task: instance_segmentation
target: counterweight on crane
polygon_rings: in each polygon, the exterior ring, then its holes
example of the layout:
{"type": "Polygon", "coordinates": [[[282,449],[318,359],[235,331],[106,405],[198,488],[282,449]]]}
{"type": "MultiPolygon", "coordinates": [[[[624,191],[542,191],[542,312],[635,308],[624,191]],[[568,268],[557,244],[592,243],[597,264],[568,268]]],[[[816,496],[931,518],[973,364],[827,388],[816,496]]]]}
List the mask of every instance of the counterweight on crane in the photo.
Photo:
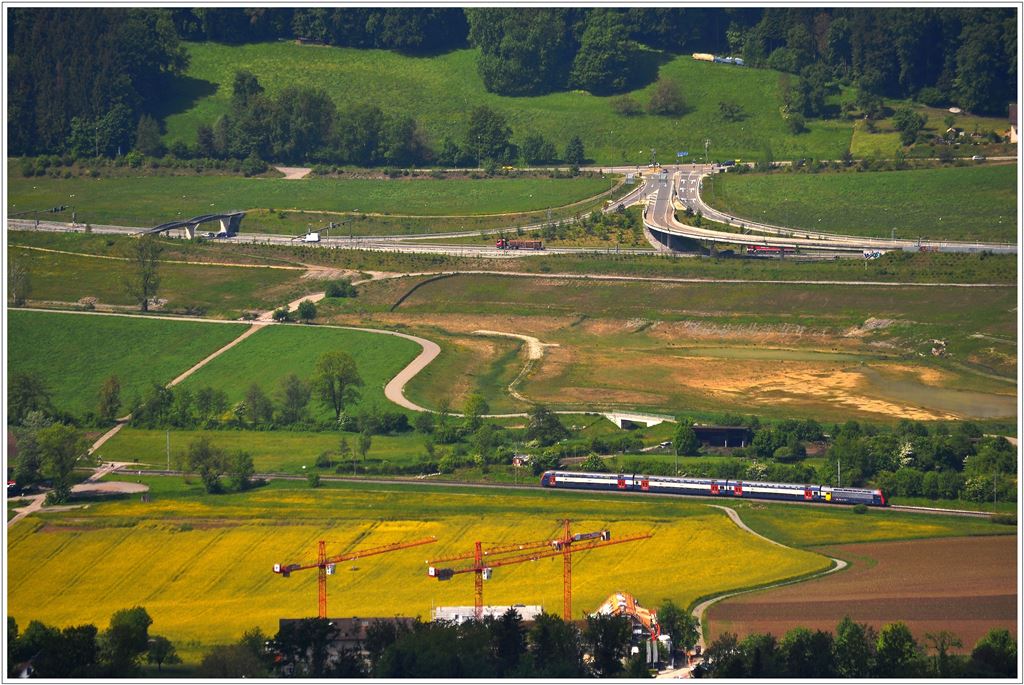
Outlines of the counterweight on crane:
{"type": "Polygon", "coordinates": [[[474,606],[476,620],[483,620],[483,581],[490,579],[493,568],[558,556],[563,556],[563,621],[571,620],[571,593],[572,553],[651,538],[651,534],[636,535],[612,541],[608,530],[576,534],[571,533],[568,520],[563,520],[564,529],[562,536],[553,540],[548,540],[508,544],[483,550],[481,542],[476,542],[474,552],[437,559],[428,562],[428,575],[442,581],[451,579],[458,574],[475,573],[475,589],[474,606]],[[455,568],[437,567],[437,563],[473,559],[472,565],[455,568]]]}
{"type": "Polygon", "coordinates": [[[435,542],[437,537],[430,536],[422,539],[385,545],[328,557],[326,553],[326,542],[322,540],[318,542],[318,556],[316,562],[304,564],[274,564],[273,572],[288,578],[292,572],[314,568],[318,568],[318,618],[327,618],[327,594],[326,577],[334,574],[335,564],[390,552],[435,542]]]}

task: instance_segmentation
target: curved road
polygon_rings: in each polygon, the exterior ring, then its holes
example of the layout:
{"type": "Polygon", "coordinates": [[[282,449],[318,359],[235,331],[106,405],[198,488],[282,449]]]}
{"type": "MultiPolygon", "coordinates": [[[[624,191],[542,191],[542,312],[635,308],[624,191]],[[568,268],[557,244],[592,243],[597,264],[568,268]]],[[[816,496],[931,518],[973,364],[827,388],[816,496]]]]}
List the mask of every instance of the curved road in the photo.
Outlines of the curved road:
{"type": "Polygon", "coordinates": [[[708,206],[700,196],[703,178],[710,174],[706,165],[689,165],[668,170],[654,178],[648,178],[645,185],[651,198],[644,216],[645,225],[650,231],[701,241],[747,246],[762,245],[800,249],[848,252],[898,250],[902,251],[977,252],[986,251],[996,253],[1017,254],[1017,245],[998,243],[973,243],[949,241],[929,241],[895,240],[834,234],[782,227],[732,217],[708,206]],[[750,229],[774,235],[748,235],[685,225],[675,219],[675,202],[677,197],[683,206],[699,211],[707,218],[741,229],[750,229]]]}

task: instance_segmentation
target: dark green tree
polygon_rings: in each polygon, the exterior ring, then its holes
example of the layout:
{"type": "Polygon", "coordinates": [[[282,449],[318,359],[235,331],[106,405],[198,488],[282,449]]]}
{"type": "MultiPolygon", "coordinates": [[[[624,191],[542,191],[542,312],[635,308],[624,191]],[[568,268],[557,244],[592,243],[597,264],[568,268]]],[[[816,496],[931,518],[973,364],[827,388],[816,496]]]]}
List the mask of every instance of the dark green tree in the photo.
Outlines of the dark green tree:
{"type": "Polygon", "coordinates": [[[916,112],[909,106],[905,106],[898,109],[892,117],[892,122],[895,129],[900,132],[901,143],[905,146],[911,145],[915,140],[919,131],[923,128],[927,120],[924,115],[916,112]]]}
{"type": "Polygon", "coordinates": [[[569,436],[569,432],[563,425],[556,414],[552,412],[542,405],[535,405],[529,414],[526,436],[527,440],[536,440],[542,446],[549,446],[560,440],[569,436]]]}
{"type": "Polygon", "coordinates": [[[579,630],[571,623],[566,623],[559,616],[543,613],[536,617],[528,633],[529,651],[533,666],[532,671],[536,676],[544,678],[579,678],[587,673],[583,661],[583,649],[579,630]]]}
{"type": "Polygon", "coordinates": [[[1017,678],[1017,643],[1007,629],[992,629],[977,642],[971,654],[969,667],[973,675],[982,677],[1017,678]]]}
{"type": "Polygon", "coordinates": [[[220,477],[227,468],[226,456],[223,450],[213,445],[207,436],[204,435],[190,442],[183,466],[189,470],[198,473],[208,493],[221,492],[220,477]]]}
{"type": "Polygon", "coordinates": [[[502,616],[495,618],[485,618],[485,624],[490,632],[493,653],[498,677],[506,677],[515,674],[526,657],[527,649],[526,631],[523,626],[521,616],[514,607],[510,607],[502,616]]]}
{"type": "Polygon", "coordinates": [[[152,623],[152,619],[144,608],[136,606],[130,609],[119,610],[112,615],[109,626],[104,632],[100,641],[102,659],[107,665],[111,674],[123,677],[131,675],[137,671],[140,658],[147,652],[149,645],[149,627],[152,623]]]}
{"type": "Polygon", "coordinates": [[[247,452],[239,450],[225,457],[225,470],[231,482],[233,488],[238,491],[242,491],[246,490],[251,486],[252,478],[255,473],[254,463],[251,455],[247,452]]]}
{"type": "Polygon", "coordinates": [[[273,405],[270,399],[258,384],[252,383],[247,390],[244,401],[246,410],[246,417],[252,426],[263,426],[271,424],[273,420],[273,405]]]}
{"type": "Polygon", "coordinates": [[[548,141],[540,134],[531,134],[524,139],[520,148],[523,159],[527,164],[544,164],[553,161],[556,155],[554,145],[548,141]]]}
{"type": "Polygon", "coordinates": [[[146,658],[148,663],[155,663],[158,667],[158,672],[162,672],[162,666],[165,664],[171,665],[181,663],[181,660],[177,653],[175,645],[168,639],[163,636],[156,635],[150,638],[146,658]]]}
{"type": "Polygon", "coordinates": [[[887,677],[916,677],[923,674],[923,656],[920,648],[907,626],[902,621],[884,625],[877,638],[876,667],[875,674],[887,677]]]}
{"type": "Polygon", "coordinates": [[[564,152],[564,161],[568,164],[575,166],[579,166],[585,162],[585,153],[583,144],[581,140],[578,136],[573,136],[568,143],[564,152]]]}
{"type": "Polygon", "coordinates": [[[346,406],[358,398],[358,388],[364,385],[355,363],[350,355],[340,350],[335,350],[323,354],[318,360],[314,372],[313,387],[324,404],[335,412],[336,420],[340,418],[342,412],[346,406]]]}
{"type": "Polygon", "coordinates": [[[465,146],[466,150],[472,152],[480,164],[486,161],[510,161],[510,151],[512,147],[510,140],[512,132],[507,123],[505,116],[485,105],[474,107],[470,114],[465,146]]]}
{"type": "Polygon", "coordinates": [[[306,323],[310,323],[317,315],[317,309],[315,303],[309,300],[303,300],[298,307],[298,315],[301,320],[306,323]]]}
{"type": "Polygon", "coordinates": [[[565,87],[576,46],[570,23],[571,10],[563,8],[482,8],[466,9],[465,14],[469,24],[469,43],[480,50],[477,62],[478,71],[487,91],[510,96],[538,95],[565,87]]]}
{"type": "Polygon", "coordinates": [[[167,151],[161,140],[159,125],[155,119],[148,115],[143,115],[139,120],[136,130],[135,137],[135,149],[145,155],[157,157],[161,156],[167,151]]]}
{"type": "Polygon", "coordinates": [[[779,643],[780,660],[786,676],[794,678],[833,678],[837,676],[833,638],[832,634],[824,631],[811,631],[805,628],[794,628],[787,632],[779,643]]]}
{"type": "Polygon", "coordinates": [[[292,372],[282,379],[279,394],[281,405],[281,422],[287,425],[298,423],[304,419],[311,396],[311,387],[292,372]]]}
{"type": "Polygon", "coordinates": [[[115,420],[121,405],[120,393],[121,389],[120,382],[116,375],[112,375],[103,383],[98,394],[98,402],[97,415],[102,421],[111,422],[115,420]]]}
{"type": "Polygon", "coordinates": [[[31,264],[28,256],[9,255],[8,285],[9,298],[12,306],[20,307],[25,305],[32,290],[31,275],[31,264]]]}
{"type": "Polygon", "coordinates": [[[665,599],[657,611],[658,621],[662,633],[667,635],[671,638],[674,649],[685,652],[697,644],[699,637],[699,624],[692,614],[679,607],[671,599],[665,599]]]}
{"type": "Polygon", "coordinates": [[[159,267],[159,257],[164,249],[156,238],[147,235],[128,242],[127,256],[130,264],[130,274],[124,279],[124,286],[129,296],[136,300],[143,312],[148,311],[151,300],[155,298],[160,284],[159,267]]]}
{"type": "Polygon", "coordinates": [[[597,95],[605,95],[625,90],[631,82],[632,56],[634,45],[628,36],[622,14],[614,10],[590,10],[587,17],[579,48],[572,65],[569,84],[597,95]]]}
{"type": "Polygon", "coordinates": [[[36,411],[46,414],[52,411],[52,396],[42,376],[38,373],[20,371],[11,374],[8,381],[7,393],[8,409],[8,422],[14,425],[21,424],[29,413],[36,411]]]}
{"type": "Polygon", "coordinates": [[[689,421],[684,420],[680,420],[677,425],[673,438],[673,449],[676,455],[680,455],[693,456],[698,454],[700,447],[700,443],[689,421]]]}
{"type": "Polygon", "coordinates": [[[47,499],[55,503],[65,503],[70,495],[73,471],[79,460],[87,456],[88,444],[80,431],[72,427],[59,423],[40,429],[36,434],[40,458],[41,474],[51,481],[52,490],[47,499]]]}

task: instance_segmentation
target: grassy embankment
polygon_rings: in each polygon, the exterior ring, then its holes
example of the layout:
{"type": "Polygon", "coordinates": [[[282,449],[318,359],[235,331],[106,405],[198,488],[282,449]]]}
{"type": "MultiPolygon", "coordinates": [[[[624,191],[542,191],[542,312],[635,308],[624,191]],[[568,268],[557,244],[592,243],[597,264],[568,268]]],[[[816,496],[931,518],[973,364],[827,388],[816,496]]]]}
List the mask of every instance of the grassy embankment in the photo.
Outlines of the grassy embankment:
{"type": "Polygon", "coordinates": [[[808,122],[808,132],[793,136],[779,113],[782,102],[778,72],[696,62],[691,57],[645,52],[644,60],[652,62],[652,83],[628,94],[643,106],[650,99],[654,72],[678,82],[688,110],[680,117],[622,116],[613,111],[610,97],[596,97],[581,91],[554,93],[538,97],[512,98],[486,93],[476,67],[476,50],[461,50],[431,57],[410,57],[387,51],[305,46],[281,42],[249,45],[187,44],[191,62],[178,91],[169,93],[166,142],[181,140],[194,145],[197,127],[229,111],[230,83],[237,68],[253,72],[272,97],[290,84],[324,88],[338,105],[370,104],[391,112],[414,113],[436,148],[445,137],[463,140],[470,110],[477,105],[488,105],[506,115],[517,143],[532,132],[542,133],[561,152],[574,134],[582,137],[588,157],[600,164],[649,164],[651,147],[657,149],[662,161],[684,150],[703,156],[705,138],[713,139],[712,156],[749,157],[760,154],[767,141],[778,158],[796,157],[839,158],[851,141],[852,123],[838,120],[808,122]],[[737,103],[746,114],[741,121],[723,122],[718,109],[719,100],[737,103]]]}
{"type": "Polygon", "coordinates": [[[61,410],[76,414],[96,409],[97,394],[103,382],[111,375],[117,375],[121,384],[122,410],[135,396],[141,396],[151,383],[166,383],[195,363],[244,332],[246,326],[231,324],[207,324],[194,322],[17,311],[8,312],[8,340],[9,368],[11,372],[30,372],[40,374],[53,395],[54,405],[61,410]]]}
{"type": "MultiPolygon", "coordinates": [[[[163,263],[159,268],[160,283],[157,296],[163,303],[158,307],[151,307],[152,313],[189,313],[229,319],[238,318],[243,311],[260,311],[272,309],[301,295],[316,290],[319,284],[315,281],[302,279],[303,270],[221,265],[163,263]]],[[[28,265],[31,280],[30,303],[75,303],[85,298],[95,298],[95,305],[137,312],[137,303],[127,292],[123,281],[133,273],[132,265],[122,257],[110,259],[85,254],[64,254],[9,245],[8,260],[17,259],[28,265]]]]}
{"type": "MultiPolygon", "coordinates": [[[[346,222],[334,235],[358,235],[465,230],[506,225],[522,225],[546,221],[546,209],[574,205],[565,211],[586,212],[604,201],[578,203],[613,188],[616,178],[599,176],[558,179],[542,177],[499,177],[474,180],[400,179],[394,180],[317,178],[296,180],[226,176],[115,176],[108,178],[24,178],[11,174],[8,191],[8,210],[13,213],[64,204],[73,206],[79,223],[137,226],[154,226],[168,221],[221,211],[252,210],[240,226],[247,233],[302,233],[308,226],[324,229],[329,221],[346,222]],[[395,215],[380,223],[376,215],[395,215]]],[[[69,212],[61,215],[40,214],[41,219],[71,220],[69,212]]]]}
{"type": "MultiPolygon", "coordinates": [[[[11,530],[9,612],[23,625],[34,619],[60,625],[90,622],[103,624],[114,610],[135,604],[145,606],[154,619],[153,629],[175,641],[186,660],[193,663],[208,646],[233,640],[254,625],[273,635],[278,617],[310,615],[315,607],[315,573],[299,574],[287,581],[271,574],[271,564],[310,559],[320,538],[338,551],[430,535],[440,538],[435,545],[390,556],[385,563],[366,560],[347,566],[331,581],[329,609],[333,615],[427,615],[431,605],[469,603],[472,592],[469,582],[439,586],[425,575],[423,559],[470,550],[475,540],[497,543],[541,538],[558,533],[556,521],[570,511],[575,531],[608,527],[616,538],[653,531],[653,540],[579,556],[574,563],[574,608],[580,612],[593,607],[617,589],[629,591],[651,606],[666,596],[683,605],[710,593],[804,574],[827,566],[821,555],[779,548],[742,533],[720,513],[693,501],[610,497],[592,493],[519,492],[495,497],[493,491],[416,486],[377,486],[330,484],[318,490],[282,481],[248,493],[210,496],[176,478],[138,478],[153,487],[148,504],[132,499],[93,503],[87,510],[39,515],[11,530]],[[61,555],[47,554],[58,545],[61,555]]],[[[561,602],[560,565],[557,561],[502,569],[486,589],[486,603],[537,603],[555,611],[561,602]]],[[[843,539],[842,530],[856,536],[865,519],[874,526],[876,538],[992,533],[993,524],[944,517],[922,527],[899,515],[873,514],[822,526],[830,542],[843,539]]],[[[796,507],[788,507],[775,517],[784,534],[799,535],[803,519],[789,516],[796,507]]],[[[780,513],[777,507],[765,507],[765,513],[780,513]]]]}
{"type": "Polygon", "coordinates": [[[807,174],[789,173],[716,175],[706,182],[701,196],[715,207],[734,216],[786,226],[846,234],[889,238],[894,228],[897,238],[910,239],[955,240],[1017,243],[1016,215],[1018,182],[1015,165],[976,166],[862,173],[852,172],[807,174]]]}

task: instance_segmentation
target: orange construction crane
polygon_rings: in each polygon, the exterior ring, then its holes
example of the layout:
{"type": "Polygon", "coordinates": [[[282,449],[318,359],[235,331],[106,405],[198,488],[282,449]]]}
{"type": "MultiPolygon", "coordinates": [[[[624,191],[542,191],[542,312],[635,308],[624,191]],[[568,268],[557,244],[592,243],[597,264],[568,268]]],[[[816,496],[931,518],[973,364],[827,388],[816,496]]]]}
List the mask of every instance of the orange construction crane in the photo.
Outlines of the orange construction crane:
{"type": "Polygon", "coordinates": [[[483,581],[490,579],[493,568],[563,555],[563,621],[571,620],[571,553],[650,538],[651,534],[638,535],[612,541],[608,530],[573,535],[569,530],[569,520],[564,520],[564,531],[561,537],[551,540],[509,544],[484,550],[481,542],[476,542],[474,552],[437,559],[429,562],[428,575],[442,581],[452,579],[456,574],[475,573],[475,616],[478,621],[483,619],[483,581]],[[473,565],[456,568],[438,568],[436,564],[448,561],[463,560],[473,558],[473,565]],[[513,553],[523,551],[527,553],[515,555],[513,553]]]}
{"type": "Polygon", "coordinates": [[[318,568],[318,618],[327,618],[327,592],[326,577],[334,574],[335,564],[431,543],[436,542],[436,537],[430,536],[417,540],[390,544],[348,553],[327,557],[326,552],[326,542],[322,540],[318,542],[318,557],[316,562],[304,564],[275,564],[272,571],[288,578],[292,572],[314,568],[318,568]]]}

